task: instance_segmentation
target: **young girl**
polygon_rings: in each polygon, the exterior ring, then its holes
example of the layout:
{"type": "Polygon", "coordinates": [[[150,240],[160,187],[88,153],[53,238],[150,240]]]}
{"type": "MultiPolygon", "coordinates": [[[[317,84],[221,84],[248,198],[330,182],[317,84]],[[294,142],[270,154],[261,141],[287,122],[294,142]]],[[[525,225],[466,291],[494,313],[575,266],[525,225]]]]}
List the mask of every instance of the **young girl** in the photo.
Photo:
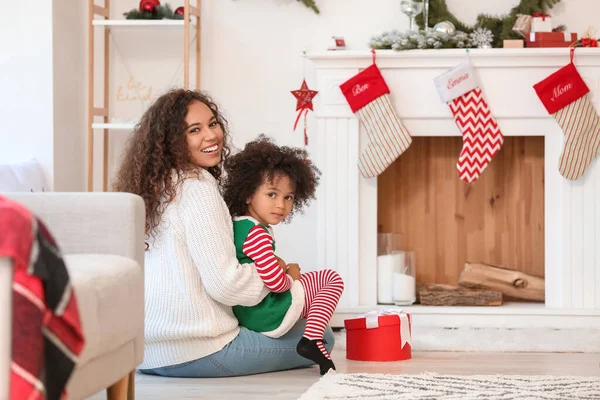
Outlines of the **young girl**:
{"type": "Polygon", "coordinates": [[[247,144],[243,151],[229,158],[225,164],[227,176],[224,186],[224,199],[234,219],[234,239],[239,263],[254,263],[258,273],[271,293],[259,304],[251,307],[235,306],[233,310],[241,325],[271,337],[279,337],[287,332],[299,318],[307,318],[306,330],[296,349],[298,354],[319,364],[322,375],[335,366],[323,344],[323,333],[337,305],[343,290],[343,282],[338,273],[332,270],[321,270],[301,274],[297,264],[287,264],[275,255],[275,243],[271,226],[290,220],[294,213],[300,211],[314,196],[320,173],[316,167],[309,161],[305,150],[277,146],[269,139],[261,135],[258,139],[247,144]]]}

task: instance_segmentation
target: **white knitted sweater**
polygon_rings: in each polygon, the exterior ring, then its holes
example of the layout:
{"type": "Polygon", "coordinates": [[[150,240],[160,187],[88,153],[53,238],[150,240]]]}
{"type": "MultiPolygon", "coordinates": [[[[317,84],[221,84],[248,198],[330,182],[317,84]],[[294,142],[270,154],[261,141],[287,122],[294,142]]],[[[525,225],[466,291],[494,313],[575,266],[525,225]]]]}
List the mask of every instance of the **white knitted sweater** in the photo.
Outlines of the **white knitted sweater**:
{"type": "Polygon", "coordinates": [[[177,188],[177,194],[174,200],[166,206],[160,223],[156,240],[150,239],[150,247],[145,256],[145,358],[140,368],[145,369],[174,365],[198,359],[217,352],[234,339],[239,333],[238,321],[231,310],[233,305],[253,306],[259,303],[268,292],[253,264],[240,265],[237,261],[233,239],[232,219],[219,191],[217,182],[207,171],[202,170],[202,178],[186,178],[177,188]]]}

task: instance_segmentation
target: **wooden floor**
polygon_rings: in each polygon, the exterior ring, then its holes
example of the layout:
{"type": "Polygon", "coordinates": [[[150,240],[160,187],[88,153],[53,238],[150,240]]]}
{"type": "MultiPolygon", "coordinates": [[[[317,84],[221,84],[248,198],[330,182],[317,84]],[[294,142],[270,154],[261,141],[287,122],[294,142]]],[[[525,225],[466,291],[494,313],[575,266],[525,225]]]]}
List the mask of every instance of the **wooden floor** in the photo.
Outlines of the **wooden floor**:
{"type": "MultiPolygon", "coordinates": [[[[484,374],[558,375],[600,376],[600,353],[457,353],[435,352],[414,352],[412,360],[400,362],[377,363],[357,362],[346,360],[344,338],[338,335],[339,339],[332,354],[338,372],[349,373],[417,374],[424,372],[431,372],[461,375],[484,374]]],[[[205,379],[163,378],[137,373],[136,378],[136,400],[178,399],[258,399],[262,400],[273,397],[277,399],[296,399],[319,379],[318,368],[313,368],[234,378],[205,379]]],[[[105,399],[104,393],[91,398],[95,400],[105,399]]]]}

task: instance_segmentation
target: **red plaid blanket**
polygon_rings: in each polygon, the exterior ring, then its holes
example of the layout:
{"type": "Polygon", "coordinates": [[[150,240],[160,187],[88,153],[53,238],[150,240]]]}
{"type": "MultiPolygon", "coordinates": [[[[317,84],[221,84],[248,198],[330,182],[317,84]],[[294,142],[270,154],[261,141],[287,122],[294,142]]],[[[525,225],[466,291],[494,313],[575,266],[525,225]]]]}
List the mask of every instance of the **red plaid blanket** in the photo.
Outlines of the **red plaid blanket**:
{"type": "Polygon", "coordinates": [[[84,339],[76,300],[65,264],[56,243],[44,224],[21,205],[0,195],[0,256],[11,258],[13,262],[13,285],[12,358],[10,384],[10,400],[64,399],[66,385],[84,345],[84,339]]]}

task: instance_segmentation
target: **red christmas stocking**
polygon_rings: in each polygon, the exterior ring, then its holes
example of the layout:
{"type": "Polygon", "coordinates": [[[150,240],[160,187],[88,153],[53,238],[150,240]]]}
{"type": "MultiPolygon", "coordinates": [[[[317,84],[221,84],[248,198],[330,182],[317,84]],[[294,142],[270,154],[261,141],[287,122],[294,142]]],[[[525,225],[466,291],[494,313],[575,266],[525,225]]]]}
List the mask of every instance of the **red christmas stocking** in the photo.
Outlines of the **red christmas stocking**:
{"type": "Polygon", "coordinates": [[[358,166],[361,173],[364,177],[369,178],[379,175],[409,147],[412,142],[412,138],[394,111],[390,98],[390,91],[377,66],[373,64],[340,86],[341,89],[351,108],[365,128],[370,142],[359,158],[358,166]]]}
{"type": "Polygon", "coordinates": [[[538,96],[548,111],[557,121],[565,135],[565,142],[559,161],[559,171],[563,177],[572,180],[576,180],[584,174],[585,170],[600,150],[600,118],[587,95],[589,89],[581,77],[573,63],[573,48],[571,54],[571,63],[562,68],[534,86],[538,96]]]}
{"type": "Polygon", "coordinates": [[[468,183],[475,181],[484,171],[492,159],[502,146],[504,138],[495,120],[492,115],[480,89],[471,62],[465,62],[436,78],[435,82],[441,99],[449,105],[456,123],[462,133],[463,141],[463,147],[457,163],[457,167],[459,178],[468,183]]]}

